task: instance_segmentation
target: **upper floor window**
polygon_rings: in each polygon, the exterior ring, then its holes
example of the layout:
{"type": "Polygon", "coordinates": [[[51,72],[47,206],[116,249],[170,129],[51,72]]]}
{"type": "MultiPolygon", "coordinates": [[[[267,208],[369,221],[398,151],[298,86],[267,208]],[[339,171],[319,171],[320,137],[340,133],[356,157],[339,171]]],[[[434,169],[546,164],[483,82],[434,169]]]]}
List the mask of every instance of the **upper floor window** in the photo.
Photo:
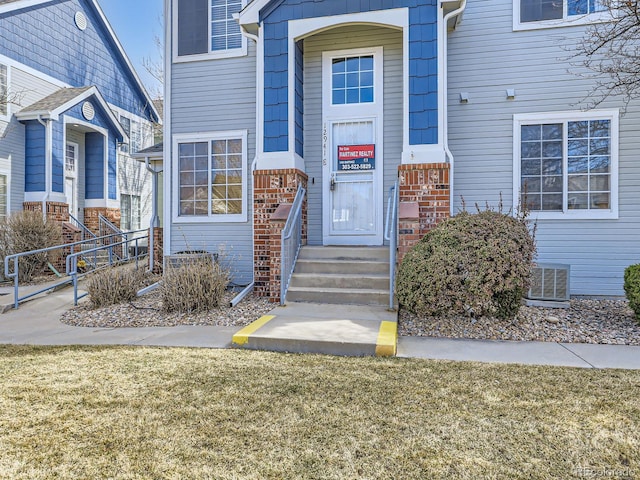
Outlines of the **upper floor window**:
{"type": "Polygon", "coordinates": [[[229,56],[243,54],[247,44],[241,33],[240,26],[233,16],[240,12],[245,2],[244,0],[179,0],[177,6],[177,56],[188,56],[197,58],[203,55],[210,56],[229,56]]]}
{"type": "MultiPolygon", "coordinates": [[[[126,134],[129,139],[131,138],[131,120],[127,117],[120,115],[119,120],[122,127],[126,134]]],[[[122,143],[120,147],[120,150],[125,153],[129,153],[129,144],[123,143],[122,143]]]]}
{"type": "Polygon", "coordinates": [[[519,192],[514,197],[540,218],[614,218],[617,214],[617,127],[618,119],[617,112],[605,111],[526,115],[516,115],[515,134],[516,138],[515,155],[517,159],[515,169],[518,173],[519,192]]]}
{"type": "Polygon", "coordinates": [[[515,0],[514,17],[514,28],[521,29],[538,28],[552,26],[558,26],[572,24],[582,24],[603,19],[608,10],[603,0],[515,0]]]}
{"type": "Polygon", "coordinates": [[[8,70],[6,65],[0,64],[0,117],[6,117],[8,113],[8,70]]]}

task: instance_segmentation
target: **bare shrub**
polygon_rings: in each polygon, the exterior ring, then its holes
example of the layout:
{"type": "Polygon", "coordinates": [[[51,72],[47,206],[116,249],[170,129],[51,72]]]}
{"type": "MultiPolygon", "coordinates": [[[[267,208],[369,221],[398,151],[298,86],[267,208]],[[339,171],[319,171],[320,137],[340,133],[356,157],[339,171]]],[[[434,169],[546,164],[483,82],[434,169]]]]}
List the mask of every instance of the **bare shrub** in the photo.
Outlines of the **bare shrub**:
{"type": "MultiPolygon", "coordinates": [[[[44,219],[42,213],[30,211],[21,211],[11,215],[0,223],[0,256],[3,262],[6,256],[29,251],[42,249],[62,244],[62,232],[60,223],[44,219]]],[[[52,251],[29,255],[19,259],[18,264],[19,277],[21,281],[30,282],[34,276],[45,273],[48,263],[54,263],[61,253],[59,250],[52,251]]]]}
{"type": "Polygon", "coordinates": [[[177,265],[172,265],[168,261],[165,269],[163,282],[160,288],[162,293],[163,309],[167,312],[175,312],[186,313],[208,311],[219,306],[223,298],[226,288],[229,283],[229,272],[218,263],[209,255],[204,254],[200,256],[192,257],[187,261],[177,265]]]}
{"type": "Polygon", "coordinates": [[[123,267],[111,267],[99,271],[89,276],[87,283],[87,288],[92,308],[97,308],[131,301],[135,299],[137,292],[145,285],[145,271],[142,269],[134,269],[123,267]]]}

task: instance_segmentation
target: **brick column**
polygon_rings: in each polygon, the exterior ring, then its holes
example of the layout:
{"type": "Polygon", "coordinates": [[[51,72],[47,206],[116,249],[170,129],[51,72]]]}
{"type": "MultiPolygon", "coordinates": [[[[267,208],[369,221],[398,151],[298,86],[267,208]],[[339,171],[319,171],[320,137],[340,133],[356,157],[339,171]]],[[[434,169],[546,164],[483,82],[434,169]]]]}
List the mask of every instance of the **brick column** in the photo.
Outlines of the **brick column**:
{"type": "Polygon", "coordinates": [[[150,235],[150,239],[153,234],[153,244],[154,242],[153,253],[154,263],[152,272],[157,274],[161,274],[163,270],[163,227],[154,227],[150,235]]]}
{"type": "MultiPolygon", "coordinates": [[[[270,297],[274,302],[279,301],[280,253],[280,237],[276,240],[274,236],[272,216],[280,204],[293,204],[299,185],[307,186],[307,175],[296,169],[282,169],[280,170],[259,170],[254,173],[254,263],[255,281],[254,290],[259,296],[270,297]],[[272,296],[277,290],[277,299],[272,296]],[[277,277],[277,287],[271,284],[276,282],[277,277]],[[277,249],[278,255],[274,254],[277,249]]],[[[307,199],[305,198],[303,205],[303,244],[306,244],[307,234],[307,199]]]]}
{"type": "Polygon", "coordinates": [[[405,203],[404,211],[405,219],[399,214],[399,259],[427,233],[439,223],[450,217],[450,194],[449,163],[437,163],[435,164],[404,164],[399,166],[399,195],[400,207],[405,203]],[[415,210],[417,207],[417,220],[415,210]]]}
{"type": "Polygon", "coordinates": [[[270,218],[270,224],[271,228],[269,242],[269,249],[270,253],[269,262],[269,300],[274,303],[279,302],[281,297],[282,263],[282,230],[284,229],[292,204],[280,204],[270,218]]]}

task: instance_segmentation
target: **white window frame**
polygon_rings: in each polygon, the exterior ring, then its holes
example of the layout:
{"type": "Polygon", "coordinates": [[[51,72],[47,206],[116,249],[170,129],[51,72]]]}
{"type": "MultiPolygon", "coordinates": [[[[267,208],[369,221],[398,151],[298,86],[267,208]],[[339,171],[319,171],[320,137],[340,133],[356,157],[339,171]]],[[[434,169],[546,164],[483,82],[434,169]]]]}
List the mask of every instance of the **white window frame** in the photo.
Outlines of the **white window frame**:
{"type": "Polygon", "coordinates": [[[527,22],[520,22],[521,8],[520,10],[521,0],[513,0],[513,31],[519,31],[534,30],[548,28],[583,25],[605,22],[612,20],[613,16],[612,12],[608,10],[586,14],[569,16],[567,0],[563,0],[563,19],[544,20],[527,22]]]}
{"type": "MultiPolygon", "coordinates": [[[[529,124],[558,123],[563,123],[575,121],[596,120],[609,120],[611,124],[611,152],[610,209],[576,210],[567,209],[563,212],[535,211],[530,212],[531,218],[540,220],[551,219],[563,220],[580,219],[588,220],[601,219],[618,219],[618,212],[619,182],[618,177],[619,155],[619,109],[600,109],[587,111],[570,111],[546,113],[520,114],[515,114],[513,124],[513,207],[515,212],[520,208],[521,180],[521,126],[529,124]]],[[[566,205],[566,198],[568,194],[567,153],[568,139],[563,134],[563,205],[566,205]]]]}
{"type": "MultiPolygon", "coordinates": [[[[9,216],[11,211],[10,207],[11,199],[11,179],[10,172],[4,169],[0,169],[0,176],[6,176],[6,190],[7,188],[6,197],[6,216],[3,218],[7,218],[9,216]]],[[[5,160],[9,163],[9,159],[1,159],[5,160]]]]}
{"type": "MultiPolygon", "coordinates": [[[[211,50],[211,0],[207,0],[209,5],[208,8],[208,53],[184,55],[178,55],[178,0],[173,1],[172,20],[172,40],[173,46],[172,50],[173,63],[179,63],[217,59],[239,57],[248,55],[248,42],[246,36],[241,33],[241,47],[227,50],[211,50]]],[[[245,8],[247,4],[247,0],[242,0],[241,10],[245,8]]]]}
{"type": "MultiPolygon", "coordinates": [[[[11,65],[4,63],[0,63],[0,66],[4,66],[6,69],[6,89],[8,95],[11,83],[11,65]]],[[[6,114],[0,113],[0,121],[9,121],[11,117],[11,104],[7,95],[6,104],[6,114]]]]}
{"type": "MultiPolygon", "coordinates": [[[[248,215],[247,202],[248,193],[247,182],[247,145],[248,130],[236,130],[234,131],[218,131],[189,134],[179,134],[173,136],[172,160],[171,160],[173,189],[172,190],[172,219],[174,223],[238,223],[247,222],[248,215]],[[178,152],[180,143],[203,142],[209,142],[217,140],[228,140],[232,139],[240,139],[242,142],[242,214],[212,214],[200,216],[179,216],[179,204],[180,200],[179,195],[179,159],[178,152]]],[[[210,175],[211,169],[211,158],[209,155],[209,166],[208,170],[210,175]]],[[[210,195],[211,183],[209,180],[209,205],[211,202],[210,195]]]]}

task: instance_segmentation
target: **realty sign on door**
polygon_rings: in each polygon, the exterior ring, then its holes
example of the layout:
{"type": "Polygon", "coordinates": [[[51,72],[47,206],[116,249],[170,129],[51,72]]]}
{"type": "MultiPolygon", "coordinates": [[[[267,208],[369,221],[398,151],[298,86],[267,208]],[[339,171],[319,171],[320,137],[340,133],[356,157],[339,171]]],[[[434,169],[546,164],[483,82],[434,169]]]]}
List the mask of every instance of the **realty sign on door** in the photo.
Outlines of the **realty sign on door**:
{"type": "Polygon", "coordinates": [[[338,145],[338,170],[342,171],[375,170],[375,144],[367,144],[365,145],[338,145]]]}

